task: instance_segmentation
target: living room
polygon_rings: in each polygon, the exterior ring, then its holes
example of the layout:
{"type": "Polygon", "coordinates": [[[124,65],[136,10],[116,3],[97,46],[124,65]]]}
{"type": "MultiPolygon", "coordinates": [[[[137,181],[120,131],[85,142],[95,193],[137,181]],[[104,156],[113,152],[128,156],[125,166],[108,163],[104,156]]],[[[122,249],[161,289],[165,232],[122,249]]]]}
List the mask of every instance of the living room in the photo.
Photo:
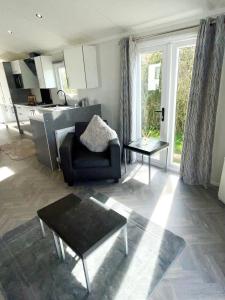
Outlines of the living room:
{"type": "Polygon", "coordinates": [[[224,264],[225,242],[225,144],[222,138],[225,126],[224,112],[225,108],[225,58],[225,1],[218,1],[157,1],[89,1],[39,2],[22,0],[19,6],[12,2],[2,2],[0,38],[0,264],[0,299],[138,299],[225,299],[225,268],[224,264]]]}

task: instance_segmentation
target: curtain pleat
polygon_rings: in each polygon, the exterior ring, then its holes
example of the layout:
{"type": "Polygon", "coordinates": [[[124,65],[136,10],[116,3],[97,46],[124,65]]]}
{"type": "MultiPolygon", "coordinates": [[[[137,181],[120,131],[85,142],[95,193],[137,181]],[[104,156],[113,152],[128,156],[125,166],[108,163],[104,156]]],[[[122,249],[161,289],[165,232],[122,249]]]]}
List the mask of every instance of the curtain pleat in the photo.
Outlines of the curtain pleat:
{"type": "MultiPolygon", "coordinates": [[[[120,98],[120,139],[122,149],[123,145],[128,143],[135,139],[136,135],[136,120],[135,116],[136,112],[135,95],[135,88],[136,84],[135,80],[136,68],[136,44],[131,37],[127,38],[120,39],[120,85],[121,83],[120,91],[121,89],[120,98]]],[[[134,153],[128,153],[128,162],[135,162],[135,157],[134,153]]]]}
{"type": "Polygon", "coordinates": [[[218,16],[214,21],[210,18],[201,21],[197,39],[194,62],[192,79],[184,135],[184,140],[181,163],[181,177],[186,184],[208,186],[210,181],[212,162],[212,155],[216,117],[219,93],[220,81],[222,69],[225,44],[225,16],[218,16]]]}

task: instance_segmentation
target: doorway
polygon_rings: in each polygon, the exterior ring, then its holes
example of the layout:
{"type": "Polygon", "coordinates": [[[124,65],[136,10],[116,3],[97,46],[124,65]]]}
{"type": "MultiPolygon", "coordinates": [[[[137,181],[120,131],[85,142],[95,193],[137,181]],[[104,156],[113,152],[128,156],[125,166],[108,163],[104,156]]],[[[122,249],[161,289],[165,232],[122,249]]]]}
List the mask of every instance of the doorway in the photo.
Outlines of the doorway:
{"type": "MultiPolygon", "coordinates": [[[[165,39],[160,41],[148,42],[142,43],[138,45],[138,61],[137,92],[137,137],[151,138],[169,142],[168,168],[174,170],[178,171],[180,166],[186,116],[193,66],[195,49],[196,37],[192,36],[191,38],[175,38],[169,42],[165,39]]],[[[165,153],[161,152],[156,154],[152,157],[152,164],[163,167],[165,163],[165,153]]]]}

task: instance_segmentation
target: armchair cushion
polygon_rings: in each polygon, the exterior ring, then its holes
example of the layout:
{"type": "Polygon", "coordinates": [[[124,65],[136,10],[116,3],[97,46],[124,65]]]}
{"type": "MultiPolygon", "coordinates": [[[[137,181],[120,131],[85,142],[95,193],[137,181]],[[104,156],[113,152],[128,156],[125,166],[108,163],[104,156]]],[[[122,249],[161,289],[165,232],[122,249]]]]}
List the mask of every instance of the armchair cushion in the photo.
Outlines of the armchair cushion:
{"type": "Polygon", "coordinates": [[[110,165],[110,156],[109,151],[99,152],[93,152],[89,150],[84,146],[81,143],[78,148],[77,146],[74,154],[73,165],[74,168],[92,168],[109,167],[110,165]]]}
{"type": "Polygon", "coordinates": [[[117,138],[117,136],[116,132],[107,125],[99,116],[95,115],[94,115],[87,127],[84,133],[80,136],[80,140],[90,151],[95,152],[101,152],[105,151],[108,147],[110,141],[116,138],[117,138]]]}

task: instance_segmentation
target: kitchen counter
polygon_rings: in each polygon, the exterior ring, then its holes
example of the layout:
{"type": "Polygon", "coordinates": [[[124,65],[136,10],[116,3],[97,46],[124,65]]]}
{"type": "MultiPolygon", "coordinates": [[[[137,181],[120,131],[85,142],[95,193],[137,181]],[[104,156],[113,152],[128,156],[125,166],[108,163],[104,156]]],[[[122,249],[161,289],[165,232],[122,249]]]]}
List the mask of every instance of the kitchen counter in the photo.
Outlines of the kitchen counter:
{"type": "Polygon", "coordinates": [[[48,108],[42,108],[30,118],[31,128],[32,126],[33,139],[36,145],[37,155],[40,162],[41,162],[53,170],[58,167],[57,158],[58,154],[55,136],[55,131],[57,130],[74,126],[76,122],[86,122],[90,121],[94,114],[101,116],[101,104],[92,105],[85,107],[65,107],[61,106],[48,108]]]}
{"type": "Polygon", "coordinates": [[[19,121],[25,121],[31,119],[37,120],[39,121],[43,121],[43,114],[45,113],[49,113],[57,111],[62,111],[76,108],[73,106],[60,106],[52,104],[52,106],[50,106],[51,104],[30,105],[29,105],[26,103],[22,103],[20,104],[15,104],[19,121]]]}

